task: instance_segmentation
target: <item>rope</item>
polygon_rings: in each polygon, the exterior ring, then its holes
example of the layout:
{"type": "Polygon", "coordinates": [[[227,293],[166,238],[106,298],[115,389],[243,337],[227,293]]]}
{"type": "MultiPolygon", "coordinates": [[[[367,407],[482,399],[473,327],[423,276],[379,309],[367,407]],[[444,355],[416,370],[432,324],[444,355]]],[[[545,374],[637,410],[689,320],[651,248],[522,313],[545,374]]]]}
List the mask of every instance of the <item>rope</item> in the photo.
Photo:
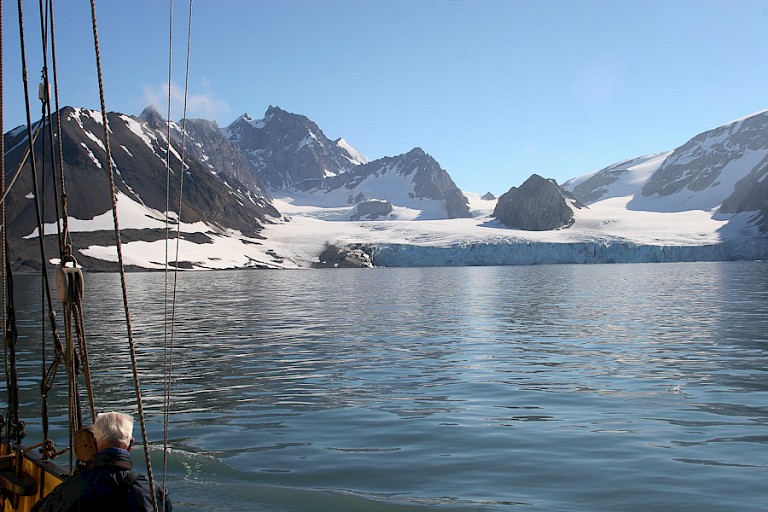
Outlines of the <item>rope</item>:
{"type": "Polygon", "coordinates": [[[57,136],[58,141],[60,188],[61,192],[61,215],[63,226],[63,238],[61,242],[64,254],[71,254],[71,241],[68,226],[68,219],[67,200],[64,175],[64,167],[63,144],[61,128],[61,110],[59,106],[58,78],[57,69],[54,15],[53,0],[49,0],[52,62],[54,82],[54,94],[56,117],[57,136]]]}
{"type": "MultiPolygon", "coordinates": [[[[170,405],[170,384],[169,369],[171,357],[172,334],[169,342],[169,332],[173,327],[169,328],[168,296],[169,292],[168,272],[169,260],[169,240],[170,190],[171,126],[172,91],[173,21],[173,0],[169,0],[169,42],[168,75],[167,130],[166,177],[165,230],[165,256],[164,279],[164,371],[163,420],[164,424],[163,433],[163,473],[162,484],[165,489],[167,478],[168,431],[169,418],[168,411],[170,405]]],[[[180,223],[180,214],[176,221],[180,223]]],[[[163,502],[163,511],[166,506],[163,502]]]]}
{"type": "MultiPolygon", "coordinates": [[[[60,344],[56,328],[55,313],[53,308],[47,271],[47,258],[45,257],[43,219],[40,204],[40,187],[38,183],[36,160],[34,153],[34,144],[45,117],[45,110],[43,106],[43,119],[33,135],[32,128],[29,93],[22,1],[18,0],[18,14],[23,85],[24,89],[27,124],[28,151],[25,155],[24,160],[29,158],[33,181],[36,217],[38,228],[38,239],[42,263],[43,281],[52,333],[56,343],[60,344]]],[[[9,365],[11,374],[10,381],[14,387],[15,371],[15,331],[12,293],[12,282],[10,272],[10,260],[7,239],[7,229],[3,229],[3,237],[6,277],[6,284],[8,288],[8,300],[4,302],[7,307],[7,328],[11,328],[9,355],[11,360],[9,365]]],[[[47,53],[46,37],[43,33],[43,52],[47,53]]],[[[4,209],[3,214],[4,228],[7,228],[7,220],[4,209]]],[[[24,164],[22,162],[14,179],[14,183],[24,164]]],[[[41,29],[44,24],[41,2],[41,29]]],[[[4,146],[2,153],[4,158],[5,153],[4,146]]],[[[48,423],[44,421],[44,430],[48,423]]],[[[19,421],[17,416],[14,421],[19,421]]]]}
{"type": "MultiPolygon", "coordinates": [[[[41,97],[42,107],[42,118],[41,123],[43,128],[47,119],[50,138],[51,166],[53,177],[52,184],[56,215],[57,238],[60,256],[63,256],[64,247],[62,229],[59,221],[61,214],[59,203],[58,185],[56,181],[56,161],[53,140],[52,118],[50,104],[48,69],[48,37],[49,19],[52,15],[52,3],[39,0],[40,19],[43,48],[43,66],[42,77],[44,90],[41,97]]],[[[82,413],[80,405],[77,378],[79,371],[79,363],[73,333],[73,307],[69,302],[64,305],[66,346],[65,364],[68,377],[69,446],[73,445],[75,432],[82,427],[82,413]]],[[[43,240],[45,234],[41,219],[42,215],[38,212],[38,224],[45,288],[54,340],[55,352],[54,361],[49,372],[46,372],[44,354],[43,358],[43,379],[40,390],[43,400],[43,423],[44,437],[48,439],[48,418],[47,395],[53,375],[58,367],[61,350],[61,343],[56,330],[55,315],[52,305],[43,240]]],[[[72,450],[69,450],[69,471],[73,471],[74,460],[72,450]]],[[[90,373],[85,359],[86,381],[90,390],[90,373]]],[[[45,129],[43,135],[43,170],[45,167],[45,129]]],[[[93,396],[89,394],[91,408],[93,412],[93,396]]],[[[41,193],[44,201],[46,190],[44,186],[41,193]]],[[[36,201],[39,188],[35,185],[36,201]]],[[[36,177],[33,166],[33,178],[36,184],[36,177]]],[[[64,266],[63,257],[59,262],[64,266]]]]}
{"type": "MultiPolygon", "coordinates": [[[[32,144],[28,145],[24,155],[20,162],[14,175],[12,179],[8,185],[6,190],[3,191],[2,197],[0,200],[4,204],[7,195],[13,187],[22,171],[25,164],[31,153],[30,146],[33,146],[36,141],[41,128],[41,124],[37,124],[36,130],[33,135],[32,144]]],[[[3,157],[5,156],[5,152],[3,150],[3,157]]]]}
{"type": "Polygon", "coordinates": [[[10,270],[10,260],[7,241],[5,246],[6,254],[5,260],[6,268],[6,279],[5,283],[8,293],[8,300],[6,304],[6,324],[4,324],[4,344],[6,348],[6,376],[8,384],[8,401],[7,436],[8,441],[15,440],[20,443],[23,435],[21,431],[18,391],[18,377],[16,363],[16,344],[18,336],[16,327],[15,312],[13,297],[13,279],[10,270]]]}
{"type": "MultiPolygon", "coordinates": [[[[76,398],[77,394],[77,381],[74,377],[76,369],[72,329],[71,309],[65,308],[64,314],[65,316],[64,322],[66,346],[65,351],[65,366],[67,375],[71,377],[68,380],[68,417],[69,421],[68,426],[69,433],[68,446],[73,446],[74,434],[77,429],[75,418],[77,414],[77,402],[76,398]]],[[[70,449],[68,458],[69,460],[69,470],[72,474],[74,463],[72,450],[70,449]]]]}
{"type": "Polygon", "coordinates": [[[97,70],[101,108],[103,118],[104,140],[112,200],[112,206],[117,252],[128,337],[139,417],[143,439],[150,491],[155,512],[158,510],[149,451],[149,444],[144,415],[138,371],[135,348],[128,304],[128,298],[117,210],[117,198],[109,140],[108,120],[104,94],[103,80],[99,47],[96,14],[95,0],[90,0],[94,45],[96,57],[97,70]]]}
{"type": "MultiPolygon", "coordinates": [[[[7,322],[4,326],[4,340],[8,349],[7,353],[10,359],[10,363],[6,363],[6,368],[10,367],[9,388],[9,434],[16,430],[19,419],[18,400],[18,387],[15,363],[15,321],[13,309],[13,300],[12,277],[10,271],[10,262],[9,249],[7,241],[7,229],[3,229],[3,235],[5,239],[6,273],[6,286],[8,287],[7,322]]],[[[19,26],[23,89],[24,89],[27,125],[27,136],[30,146],[32,157],[30,161],[33,173],[35,173],[35,161],[32,146],[33,142],[31,116],[29,100],[28,82],[23,17],[22,0],[18,0],[17,5],[19,26]]]]}
{"type": "Polygon", "coordinates": [[[55,311],[53,307],[47,270],[47,259],[45,255],[44,238],[44,231],[38,191],[40,190],[37,177],[37,170],[33,147],[34,139],[32,131],[31,115],[29,103],[29,92],[25,45],[22,4],[22,0],[18,0],[20,38],[20,42],[22,59],[22,71],[26,104],[27,130],[27,136],[30,143],[30,163],[33,181],[36,219],[38,226],[38,238],[42,264],[42,273],[46,296],[50,326],[53,338],[56,345],[60,345],[60,341],[58,336],[55,317],[55,311]]]}
{"type": "MultiPolygon", "coordinates": [[[[4,353],[4,361],[6,380],[6,389],[10,389],[9,380],[8,353],[8,348],[5,342],[5,336],[7,321],[6,304],[7,300],[6,293],[6,235],[7,231],[6,226],[6,212],[4,199],[5,195],[5,151],[4,136],[0,136],[0,190],[3,194],[3,200],[0,204],[0,223],[2,226],[2,231],[0,235],[0,273],[2,277],[2,322],[4,353]]],[[[3,29],[3,2],[0,0],[0,134],[4,134],[4,68],[3,64],[4,60],[4,51],[3,42],[4,38],[3,29]]]]}
{"type": "MultiPolygon", "coordinates": [[[[22,59],[23,77],[26,105],[27,129],[27,136],[29,141],[30,163],[33,181],[35,210],[38,227],[38,238],[41,257],[43,280],[47,302],[49,322],[54,343],[57,347],[61,345],[57,330],[55,314],[51,297],[47,266],[48,261],[45,254],[44,239],[45,234],[40,203],[40,196],[36,162],[33,146],[37,135],[33,136],[29,102],[28,79],[24,35],[23,14],[20,0],[18,2],[19,16],[20,39],[22,59]]],[[[42,129],[43,119],[38,129],[42,129]]]]}
{"type": "Polygon", "coordinates": [[[187,48],[185,74],[185,85],[181,148],[181,169],[179,181],[179,196],[177,216],[177,227],[175,253],[174,277],[173,282],[173,293],[171,323],[170,352],[167,362],[166,393],[164,407],[164,468],[163,482],[165,483],[166,476],[169,421],[173,363],[173,349],[174,343],[178,277],[178,270],[181,218],[183,202],[183,186],[185,170],[186,146],[186,133],[189,81],[189,74],[191,55],[191,41],[193,6],[193,0],[189,0],[189,10],[187,40],[187,48]]]}
{"type": "MultiPolygon", "coordinates": [[[[41,122],[41,127],[45,126],[46,119],[47,93],[47,22],[48,18],[47,5],[44,13],[42,0],[39,0],[39,10],[43,58],[44,63],[42,73],[43,85],[45,89],[45,97],[40,98],[42,103],[41,122]]],[[[41,388],[42,401],[41,414],[43,438],[47,439],[49,433],[48,410],[48,400],[47,393],[43,393],[41,388]]],[[[41,146],[43,177],[43,182],[41,193],[42,218],[45,219],[45,193],[46,189],[45,172],[45,141],[46,131],[43,129],[43,140],[41,146]]],[[[45,334],[41,329],[41,383],[45,377],[47,364],[45,334]]],[[[41,305],[45,299],[45,282],[41,282],[41,305]]],[[[41,307],[41,325],[45,325],[45,310],[41,307]]],[[[44,239],[44,229],[39,229],[39,238],[44,239]]],[[[47,273],[47,263],[43,258],[43,271],[47,273]]],[[[49,123],[48,131],[53,141],[52,130],[49,123]]],[[[57,229],[61,240],[59,224],[57,221],[57,229]]],[[[58,214],[58,200],[56,200],[56,211],[58,214]]],[[[51,145],[51,156],[53,157],[53,150],[51,145]]],[[[51,160],[53,166],[53,158],[51,160]]]]}
{"type": "MultiPolygon", "coordinates": [[[[42,122],[44,126],[47,118],[48,133],[50,137],[50,157],[53,180],[52,182],[53,190],[54,206],[56,214],[56,225],[58,237],[60,256],[63,251],[61,226],[59,222],[60,214],[60,210],[58,188],[58,184],[56,180],[56,174],[55,155],[53,141],[53,130],[51,121],[50,96],[50,87],[48,67],[48,50],[49,4],[47,1],[44,8],[43,0],[39,0],[40,17],[43,52],[43,65],[42,76],[44,91],[44,97],[40,97],[42,104],[42,122]]],[[[45,171],[43,177],[42,199],[44,205],[45,197],[45,171]]],[[[43,149],[43,172],[45,169],[45,150],[43,149]]],[[[45,141],[42,146],[45,148],[45,141]]]]}
{"type": "Polygon", "coordinates": [[[85,377],[86,388],[89,401],[89,406],[92,420],[95,422],[96,417],[94,396],[90,372],[90,368],[86,341],[84,323],[81,300],[82,298],[82,288],[79,288],[73,301],[71,306],[74,314],[75,331],[77,336],[85,377]]]}
{"type": "MultiPolygon", "coordinates": [[[[0,273],[2,277],[2,325],[4,352],[4,363],[6,379],[6,389],[10,389],[9,374],[9,356],[7,344],[5,339],[7,320],[7,311],[6,266],[7,262],[6,255],[7,243],[6,245],[7,231],[6,227],[5,188],[5,151],[4,136],[0,136],[0,190],[3,194],[3,200],[0,204],[0,223],[2,226],[2,233],[0,233],[0,273]]],[[[4,38],[3,28],[4,24],[3,13],[3,2],[0,0],[0,135],[4,135],[4,80],[4,48],[3,44],[4,38]]],[[[3,500],[3,508],[5,508],[5,504],[3,500]]]]}
{"type": "Polygon", "coordinates": [[[169,0],[169,47],[168,70],[168,85],[167,120],[166,176],[165,219],[165,256],[164,279],[164,357],[167,365],[168,337],[168,310],[167,306],[168,302],[168,285],[169,225],[170,191],[171,127],[172,89],[173,21],[173,0],[169,0]]]}

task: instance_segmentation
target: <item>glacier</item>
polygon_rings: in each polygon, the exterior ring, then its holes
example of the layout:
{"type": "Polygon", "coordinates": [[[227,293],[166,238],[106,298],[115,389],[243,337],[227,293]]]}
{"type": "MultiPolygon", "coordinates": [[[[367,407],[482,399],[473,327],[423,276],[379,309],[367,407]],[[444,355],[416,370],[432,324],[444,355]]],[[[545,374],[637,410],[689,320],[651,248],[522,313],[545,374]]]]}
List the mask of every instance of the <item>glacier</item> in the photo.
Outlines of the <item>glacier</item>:
{"type": "Polygon", "coordinates": [[[473,218],[399,221],[333,221],[328,218],[327,206],[307,204],[306,200],[293,203],[291,198],[285,197],[274,200],[278,209],[286,214],[288,222],[265,226],[263,245],[284,258],[283,265],[301,269],[313,266],[321,252],[331,245],[352,255],[360,251],[368,256],[361,261],[361,266],[400,267],[560,264],[577,263],[632,263],[747,260],[768,260],[768,238],[760,234],[752,222],[753,214],[713,215],[712,211],[696,210],[681,212],[629,211],[626,206],[633,196],[613,197],[598,202],[576,212],[575,223],[568,229],[534,232],[506,228],[490,216],[496,200],[484,200],[476,193],[464,192],[473,214],[473,218]]]}
{"type": "Polygon", "coordinates": [[[729,240],[722,243],[714,244],[682,246],[666,245],[648,245],[627,241],[593,241],[566,243],[522,241],[493,243],[483,242],[466,242],[446,247],[423,246],[403,244],[379,244],[363,247],[363,251],[370,255],[373,266],[392,267],[470,266],[533,265],[546,264],[641,263],[753,260],[768,259],[768,241],[754,240],[729,240]]]}

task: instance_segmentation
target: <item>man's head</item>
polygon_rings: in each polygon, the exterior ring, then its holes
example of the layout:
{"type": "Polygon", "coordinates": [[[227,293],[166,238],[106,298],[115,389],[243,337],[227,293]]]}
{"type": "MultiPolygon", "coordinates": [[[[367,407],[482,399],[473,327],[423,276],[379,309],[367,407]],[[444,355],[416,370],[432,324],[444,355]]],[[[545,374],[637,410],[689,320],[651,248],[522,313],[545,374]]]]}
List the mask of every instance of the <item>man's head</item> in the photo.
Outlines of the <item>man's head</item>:
{"type": "Polygon", "coordinates": [[[103,450],[109,448],[119,448],[130,450],[133,443],[133,421],[132,417],[126,414],[118,412],[106,412],[98,414],[94,423],[93,428],[98,450],[103,450]]]}

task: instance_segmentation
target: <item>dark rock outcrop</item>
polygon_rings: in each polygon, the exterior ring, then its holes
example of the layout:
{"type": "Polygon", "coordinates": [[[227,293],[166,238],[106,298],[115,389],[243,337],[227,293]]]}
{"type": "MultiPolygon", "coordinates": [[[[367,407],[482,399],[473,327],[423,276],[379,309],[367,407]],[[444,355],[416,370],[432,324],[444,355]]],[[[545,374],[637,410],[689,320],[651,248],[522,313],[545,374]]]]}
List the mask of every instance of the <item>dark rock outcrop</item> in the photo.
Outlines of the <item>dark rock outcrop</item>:
{"type": "Polygon", "coordinates": [[[762,232],[768,232],[768,156],[765,157],[749,174],[736,183],[733,193],[725,199],[719,209],[719,213],[730,214],[745,212],[759,212],[756,220],[762,232]]]}
{"type": "Polygon", "coordinates": [[[368,200],[358,203],[355,207],[351,215],[351,220],[376,220],[382,217],[388,217],[393,211],[392,205],[389,201],[377,200],[368,200]]]}
{"type": "Polygon", "coordinates": [[[570,194],[561,189],[553,180],[546,179],[534,174],[518,188],[514,187],[500,196],[492,215],[498,219],[501,223],[511,228],[536,231],[551,230],[566,227],[573,223],[573,211],[568,203],[581,207],[570,194]]]}
{"type": "Polygon", "coordinates": [[[340,247],[335,245],[327,245],[318,258],[318,262],[314,264],[314,268],[371,268],[373,265],[369,254],[364,250],[362,245],[354,244],[353,245],[340,247]]]}
{"type": "Polygon", "coordinates": [[[467,200],[446,171],[441,168],[437,161],[418,147],[405,155],[419,164],[412,181],[414,185],[414,194],[418,197],[445,201],[446,211],[448,218],[454,218],[471,217],[467,200]]]}

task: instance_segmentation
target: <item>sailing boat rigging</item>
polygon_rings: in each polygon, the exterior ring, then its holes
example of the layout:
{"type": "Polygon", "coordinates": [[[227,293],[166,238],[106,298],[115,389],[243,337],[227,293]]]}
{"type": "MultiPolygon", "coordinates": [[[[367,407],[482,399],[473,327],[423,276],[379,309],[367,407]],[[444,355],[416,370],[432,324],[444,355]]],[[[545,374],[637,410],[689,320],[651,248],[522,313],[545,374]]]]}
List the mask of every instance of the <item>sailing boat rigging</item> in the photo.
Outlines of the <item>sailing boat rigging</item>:
{"type": "MultiPolygon", "coordinates": [[[[72,248],[67,201],[63,142],[59,102],[53,0],[39,0],[43,53],[43,67],[39,98],[42,105],[41,121],[33,124],[30,106],[22,0],[18,0],[18,11],[23,80],[26,103],[26,151],[17,168],[6,173],[5,137],[0,143],[0,176],[2,231],[0,252],[2,260],[4,346],[7,396],[7,409],[0,419],[0,497],[5,511],[28,511],[39,500],[47,495],[93,455],[96,446],[85,425],[95,420],[97,409],[89,364],[83,308],[84,278],[72,248]],[[32,445],[24,444],[30,436],[21,414],[16,350],[19,338],[13,296],[13,274],[11,238],[6,211],[7,201],[27,191],[10,193],[11,188],[31,181],[32,191],[22,197],[33,198],[35,213],[35,231],[39,244],[43,294],[50,339],[42,343],[42,374],[40,381],[42,437],[40,441],[32,445]],[[50,438],[48,396],[61,366],[65,367],[68,386],[67,396],[68,440],[66,447],[59,449],[50,438]],[[50,243],[46,243],[46,220],[52,215],[44,207],[53,198],[58,258],[49,258],[50,243]],[[64,337],[60,337],[48,268],[49,261],[56,264],[56,297],[63,312],[64,337]],[[38,170],[51,172],[53,179],[40,183],[38,170]],[[61,468],[56,459],[66,454],[69,460],[68,468],[61,468]],[[52,83],[49,79],[48,52],[52,57],[52,83]],[[46,345],[53,345],[53,356],[46,354],[46,345]],[[6,184],[6,174],[14,177],[6,184]]],[[[96,15],[95,0],[91,0],[91,18],[99,86],[105,157],[102,167],[108,170],[116,246],[128,342],[131,358],[138,416],[140,423],[151,495],[156,512],[166,506],[157,502],[134,342],[121,245],[113,164],[110,151],[108,117],[105,102],[96,15]]],[[[166,362],[164,455],[167,451],[168,437],[167,432],[172,360],[174,304],[166,322],[166,362]]],[[[192,7],[190,0],[187,54],[187,83],[188,78],[192,7]]],[[[169,282],[166,278],[166,305],[169,294],[169,282]]],[[[4,132],[2,114],[0,108],[0,131],[4,132]]],[[[182,214],[180,197],[176,219],[182,214]]],[[[173,288],[175,297],[176,270],[174,266],[173,288]]],[[[0,28],[4,18],[0,2],[0,28]]],[[[167,167],[170,184],[170,158],[167,167]]],[[[0,85],[4,78],[0,70],[0,85]]],[[[171,210],[167,202],[166,215],[171,210]]],[[[169,237],[166,227],[166,246],[169,237]]],[[[184,120],[186,116],[186,90],[184,120]]]]}

